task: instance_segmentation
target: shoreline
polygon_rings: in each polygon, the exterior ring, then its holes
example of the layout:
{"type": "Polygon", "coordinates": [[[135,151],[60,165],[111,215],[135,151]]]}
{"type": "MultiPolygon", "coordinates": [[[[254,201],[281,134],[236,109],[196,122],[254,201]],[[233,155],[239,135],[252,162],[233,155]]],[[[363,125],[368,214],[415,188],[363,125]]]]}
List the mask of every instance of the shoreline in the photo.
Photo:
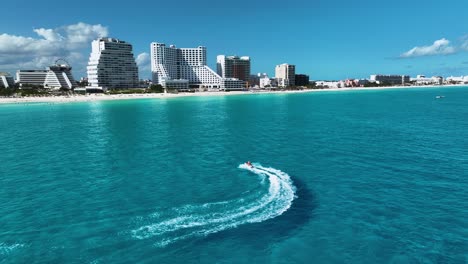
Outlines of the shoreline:
{"type": "Polygon", "coordinates": [[[462,85],[444,85],[438,86],[434,85],[422,86],[401,86],[379,87],[355,87],[339,88],[317,89],[296,90],[274,91],[269,90],[251,91],[212,92],[179,93],[176,94],[168,93],[130,94],[112,94],[114,95],[102,94],[74,95],[70,96],[56,96],[34,97],[10,97],[0,98],[0,105],[5,104],[17,104],[40,103],[60,103],[83,102],[118,100],[145,99],[153,99],[174,98],[199,96],[218,96],[241,95],[264,94],[290,94],[299,93],[322,92],[352,91],[373,90],[405,89],[422,89],[464,87],[468,87],[468,85],[464,84],[462,85]]]}

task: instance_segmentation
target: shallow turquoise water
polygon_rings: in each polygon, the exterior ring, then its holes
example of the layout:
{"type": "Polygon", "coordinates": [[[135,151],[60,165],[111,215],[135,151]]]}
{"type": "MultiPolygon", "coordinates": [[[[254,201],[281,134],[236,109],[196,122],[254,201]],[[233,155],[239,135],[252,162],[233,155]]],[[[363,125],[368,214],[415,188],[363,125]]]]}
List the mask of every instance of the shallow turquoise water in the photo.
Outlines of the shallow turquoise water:
{"type": "Polygon", "coordinates": [[[117,101],[57,104],[0,105],[0,263],[331,263],[468,263],[468,87],[459,88],[337,92],[117,101]],[[256,170],[240,165],[247,160],[255,162],[256,170]],[[435,95],[446,95],[441,99],[435,99],[435,95]]]}

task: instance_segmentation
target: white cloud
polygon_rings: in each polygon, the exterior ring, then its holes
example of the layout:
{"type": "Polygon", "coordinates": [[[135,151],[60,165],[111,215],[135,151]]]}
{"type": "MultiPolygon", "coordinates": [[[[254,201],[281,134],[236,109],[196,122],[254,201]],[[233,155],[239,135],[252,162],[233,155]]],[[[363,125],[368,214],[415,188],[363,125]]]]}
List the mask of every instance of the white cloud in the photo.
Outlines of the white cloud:
{"type": "Polygon", "coordinates": [[[35,32],[46,40],[51,41],[60,41],[64,39],[60,34],[51,29],[47,29],[41,28],[39,29],[35,29],[34,32],[35,32]]]}
{"type": "Polygon", "coordinates": [[[12,73],[18,69],[41,69],[53,63],[59,58],[65,58],[75,69],[84,70],[86,63],[84,53],[90,53],[90,42],[96,38],[108,36],[108,29],[101,25],[92,25],[79,22],[79,24],[68,25],[53,29],[40,28],[32,30],[38,35],[35,37],[30,37],[5,34],[0,34],[0,71],[8,71],[12,73]]]}
{"type": "Polygon", "coordinates": [[[136,58],[135,60],[138,66],[140,74],[139,73],[140,78],[146,78],[147,75],[148,77],[151,68],[150,61],[150,56],[148,53],[144,52],[145,53],[140,53],[136,58]]]}
{"type": "Polygon", "coordinates": [[[435,41],[432,45],[428,46],[415,47],[412,49],[400,55],[401,58],[422,57],[420,56],[442,55],[446,55],[456,53],[456,48],[450,45],[450,41],[444,38],[435,41]]]}
{"type": "Polygon", "coordinates": [[[87,45],[93,40],[100,37],[108,37],[108,29],[99,24],[95,25],[90,25],[81,22],[73,25],[64,26],[63,29],[66,33],[67,44],[74,46],[78,46],[87,45]]]}
{"type": "Polygon", "coordinates": [[[136,59],[137,60],[135,60],[138,66],[146,66],[150,61],[150,57],[148,53],[144,52],[144,53],[139,54],[136,59]]]}
{"type": "Polygon", "coordinates": [[[2,34],[0,37],[0,58],[18,56],[27,56],[36,54],[36,56],[47,56],[61,52],[60,46],[57,41],[52,41],[42,38],[38,38],[38,39],[27,37],[10,35],[6,34],[2,34]]]}

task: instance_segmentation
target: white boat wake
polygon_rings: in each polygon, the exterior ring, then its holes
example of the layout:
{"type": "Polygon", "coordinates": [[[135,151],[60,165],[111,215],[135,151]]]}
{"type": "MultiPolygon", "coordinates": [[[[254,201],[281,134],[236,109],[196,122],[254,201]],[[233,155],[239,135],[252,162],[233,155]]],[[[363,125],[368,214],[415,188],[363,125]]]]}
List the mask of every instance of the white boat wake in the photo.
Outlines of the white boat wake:
{"type": "Polygon", "coordinates": [[[240,164],[239,168],[251,171],[253,173],[259,175],[263,180],[268,177],[269,183],[268,193],[257,193],[248,195],[242,198],[223,202],[209,203],[201,205],[189,205],[178,208],[171,209],[169,218],[157,213],[151,216],[152,220],[157,222],[142,226],[131,231],[132,238],[140,239],[156,239],[156,246],[162,247],[175,242],[192,237],[203,236],[239,226],[243,224],[261,222],[278,216],[282,214],[290,208],[295,197],[295,193],[296,189],[291,180],[288,174],[276,169],[263,167],[259,164],[255,164],[253,168],[245,164],[240,164]]]}
{"type": "Polygon", "coordinates": [[[8,244],[0,242],[0,256],[9,254],[15,250],[20,248],[24,247],[24,244],[8,244]]]}

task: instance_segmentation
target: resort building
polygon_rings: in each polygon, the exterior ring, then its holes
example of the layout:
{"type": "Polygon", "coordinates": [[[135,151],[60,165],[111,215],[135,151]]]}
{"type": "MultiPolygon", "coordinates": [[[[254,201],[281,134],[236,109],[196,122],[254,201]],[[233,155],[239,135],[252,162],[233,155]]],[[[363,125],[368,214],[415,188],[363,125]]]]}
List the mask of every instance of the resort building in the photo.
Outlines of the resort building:
{"type": "Polygon", "coordinates": [[[167,89],[175,89],[179,91],[186,91],[190,90],[188,80],[183,80],[179,79],[175,80],[169,79],[164,79],[164,77],[161,81],[161,86],[163,86],[166,90],[167,92],[167,89]]]}
{"type": "Polygon", "coordinates": [[[158,83],[163,85],[162,79],[176,80],[180,79],[187,80],[191,86],[200,85],[211,88],[219,88],[220,86],[221,77],[212,70],[206,65],[206,47],[200,46],[196,48],[176,48],[173,44],[166,48],[166,45],[162,43],[151,43],[151,65],[152,69],[153,83],[158,83]]]}
{"type": "Polygon", "coordinates": [[[370,81],[372,82],[376,82],[380,84],[384,84],[387,83],[391,85],[403,85],[410,82],[410,76],[406,75],[371,75],[370,77],[370,81]]]}
{"type": "Polygon", "coordinates": [[[275,78],[277,79],[279,88],[280,87],[284,87],[293,86],[295,85],[295,65],[292,65],[284,63],[286,64],[277,65],[275,69],[275,78]]]}
{"type": "Polygon", "coordinates": [[[20,86],[21,87],[25,85],[38,86],[44,86],[44,84],[48,71],[46,70],[18,70],[16,74],[16,79],[20,86]]]}
{"type": "Polygon", "coordinates": [[[246,56],[239,57],[237,56],[233,56],[217,55],[217,72],[221,77],[226,78],[236,78],[243,81],[248,82],[250,77],[250,70],[251,68],[250,57],[246,56]]]}
{"type": "Polygon", "coordinates": [[[137,88],[139,85],[138,70],[132,49],[132,45],[124,41],[113,38],[100,38],[92,42],[92,50],[89,58],[89,62],[87,67],[88,85],[87,89],[98,89],[102,90],[113,89],[120,89],[137,88]]]}
{"type": "Polygon", "coordinates": [[[170,80],[186,80],[189,84],[189,88],[214,89],[224,89],[228,90],[235,89],[243,89],[244,82],[238,79],[234,86],[234,80],[224,82],[222,77],[215,72],[206,65],[206,61],[207,52],[206,47],[200,46],[196,48],[176,48],[173,44],[167,47],[165,44],[153,42],[151,45],[151,66],[153,83],[161,84],[164,87],[168,85],[170,80]],[[228,83],[228,87],[224,86],[228,83]]]}
{"type": "Polygon", "coordinates": [[[458,77],[450,76],[451,77],[447,77],[446,80],[447,83],[456,84],[468,84],[468,76],[462,76],[458,77]]]}
{"type": "Polygon", "coordinates": [[[45,87],[43,88],[58,89],[62,88],[67,89],[71,89],[77,86],[77,84],[72,75],[71,72],[72,67],[68,65],[64,64],[57,64],[47,68],[47,72],[43,86],[45,87]]]}
{"type": "Polygon", "coordinates": [[[276,88],[278,85],[277,80],[274,78],[269,78],[267,74],[266,73],[262,74],[259,73],[259,87],[262,88],[276,88]]]}
{"type": "Polygon", "coordinates": [[[366,79],[346,79],[344,82],[344,86],[340,86],[343,87],[363,87],[370,82],[366,79]]]}
{"type": "Polygon", "coordinates": [[[309,79],[310,79],[308,75],[302,74],[296,74],[295,77],[295,85],[298,86],[305,86],[309,85],[309,79]]]}
{"type": "Polygon", "coordinates": [[[339,81],[316,81],[316,86],[319,88],[325,88],[323,89],[332,88],[342,88],[343,83],[339,81]]]}
{"type": "Polygon", "coordinates": [[[417,77],[415,78],[410,78],[410,82],[411,82],[417,85],[439,85],[443,84],[443,77],[438,76],[434,76],[429,78],[424,75],[417,75],[417,77]]]}
{"type": "Polygon", "coordinates": [[[245,82],[240,80],[236,78],[222,78],[221,81],[221,88],[219,89],[226,91],[233,91],[237,90],[240,91],[245,89],[245,82]]]}
{"type": "Polygon", "coordinates": [[[4,72],[0,72],[0,88],[9,88],[14,87],[15,82],[14,81],[13,77],[8,73],[4,72]]]}
{"type": "Polygon", "coordinates": [[[64,64],[57,64],[48,67],[44,70],[18,70],[16,76],[17,74],[17,81],[21,87],[28,86],[39,86],[45,88],[56,90],[61,89],[59,88],[71,89],[77,86],[76,82],[73,77],[71,71],[72,68],[68,65],[64,64]]]}

